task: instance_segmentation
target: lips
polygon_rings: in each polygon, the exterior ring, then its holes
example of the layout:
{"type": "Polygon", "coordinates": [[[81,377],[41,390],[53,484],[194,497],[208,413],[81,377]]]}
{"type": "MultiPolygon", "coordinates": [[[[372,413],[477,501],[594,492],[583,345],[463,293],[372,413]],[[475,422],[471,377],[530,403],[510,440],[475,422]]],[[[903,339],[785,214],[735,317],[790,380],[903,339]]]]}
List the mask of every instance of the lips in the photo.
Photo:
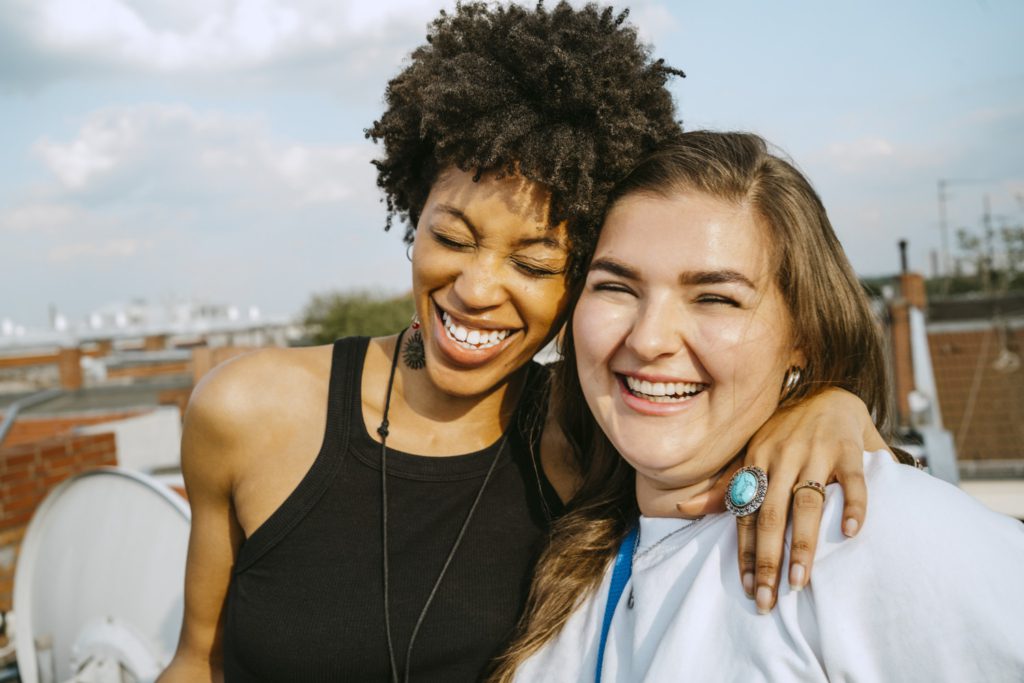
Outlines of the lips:
{"type": "Polygon", "coordinates": [[[515,330],[505,329],[481,329],[465,325],[455,321],[449,313],[439,308],[445,334],[452,341],[467,349],[486,349],[497,345],[509,336],[515,330]]]}
{"type": "Polygon", "coordinates": [[[466,369],[479,367],[487,364],[506,350],[521,333],[522,329],[500,328],[483,321],[474,324],[446,311],[434,302],[434,321],[432,333],[433,346],[449,364],[466,369]]]}
{"type": "Polygon", "coordinates": [[[681,402],[690,399],[706,389],[708,385],[703,383],[683,382],[665,382],[659,381],[653,382],[622,374],[622,378],[629,393],[639,398],[654,402],[681,402]]]}

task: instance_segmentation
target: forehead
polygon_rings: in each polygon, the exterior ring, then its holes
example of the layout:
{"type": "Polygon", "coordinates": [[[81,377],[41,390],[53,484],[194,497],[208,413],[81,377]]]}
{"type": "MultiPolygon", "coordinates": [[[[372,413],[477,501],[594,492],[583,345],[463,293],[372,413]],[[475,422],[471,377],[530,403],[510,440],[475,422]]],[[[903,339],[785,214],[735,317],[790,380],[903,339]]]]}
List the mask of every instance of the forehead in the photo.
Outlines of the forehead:
{"type": "Polygon", "coordinates": [[[517,174],[498,178],[495,173],[484,173],[478,181],[473,180],[473,173],[450,167],[441,173],[431,189],[423,214],[439,213],[462,213],[476,228],[511,232],[523,237],[546,237],[559,247],[566,248],[567,227],[564,221],[554,225],[550,224],[551,194],[543,185],[517,174]]]}
{"type": "Polygon", "coordinates": [[[690,191],[674,191],[667,195],[640,193],[629,195],[617,201],[608,214],[600,235],[595,256],[613,257],[629,261],[632,265],[648,272],[731,269],[745,273],[754,281],[768,273],[771,251],[767,231],[748,204],[724,201],[706,194],[690,191]]]}

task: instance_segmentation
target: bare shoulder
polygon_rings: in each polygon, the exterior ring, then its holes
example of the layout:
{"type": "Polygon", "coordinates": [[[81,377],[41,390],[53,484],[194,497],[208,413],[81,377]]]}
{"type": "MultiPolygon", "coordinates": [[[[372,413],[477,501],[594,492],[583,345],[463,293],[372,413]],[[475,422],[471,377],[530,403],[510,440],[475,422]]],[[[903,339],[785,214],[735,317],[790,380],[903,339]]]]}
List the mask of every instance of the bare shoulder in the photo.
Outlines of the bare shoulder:
{"type": "Polygon", "coordinates": [[[329,375],[331,359],[331,346],[296,348],[264,348],[236,357],[216,367],[201,380],[193,394],[188,411],[197,410],[204,418],[212,418],[228,426],[233,420],[246,420],[251,417],[263,417],[279,408],[282,398],[300,398],[304,392],[317,388],[329,375]]]}
{"type": "Polygon", "coordinates": [[[330,373],[331,346],[290,349],[272,348],[258,350],[223,363],[206,375],[195,388],[185,414],[182,457],[187,477],[189,465],[234,469],[251,460],[248,455],[263,449],[258,444],[273,443],[306,424],[313,424],[325,411],[327,387],[330,373]]]}

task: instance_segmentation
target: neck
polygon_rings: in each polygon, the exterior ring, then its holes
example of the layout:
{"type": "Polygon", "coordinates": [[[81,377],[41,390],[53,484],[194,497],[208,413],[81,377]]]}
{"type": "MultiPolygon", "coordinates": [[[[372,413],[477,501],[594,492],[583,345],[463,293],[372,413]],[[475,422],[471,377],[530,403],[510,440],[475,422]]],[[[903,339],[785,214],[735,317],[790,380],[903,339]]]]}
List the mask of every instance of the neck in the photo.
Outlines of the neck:
{"type": "Polygon", "coordinates": [[[514,412],[525,384],[526,368],[520,369],[486,392],[471,396],[456,396],[441,391],[432,383],[426,369],[413,370],[400,363],[395,380],[393,402],[399,401],[418,415],[431,421],[441,423],[464,422],[496,425],[500,423],[503,428],[514,412]]]}
{"type": "MultiPolygon", "coordinates": [[[[414,454],[434,456],[458,455],[486,448],[500,437],[510,422],[525,383],[526,368],[513,373],[503,381],[486,392],[470,396],[457,396],[439,390],[431,381],[426,369],[414,370],[405,365],[399,355],[395,375],[388,418],[390,425],[389,446],[414,454]]],[[[374,435],[383,415],[386,389],[396,338],[379,339],[373,358],[368,358],[363,380],[363,412],[368,431],[374,435]]]]}
{"type": "Polygon", "coordinates": [[[741,453],[724,466],[711,474],[698,477],[689,480],[673,479],[660,479],[646,475],[638,471],[636,478],[636,497],[641,514],[648,517],[672,517],[697,518],[723,509],[724,485],[741,464],[741,453]],[[686,510],[687,514],[680,513],[680,506],[686,510]]]}

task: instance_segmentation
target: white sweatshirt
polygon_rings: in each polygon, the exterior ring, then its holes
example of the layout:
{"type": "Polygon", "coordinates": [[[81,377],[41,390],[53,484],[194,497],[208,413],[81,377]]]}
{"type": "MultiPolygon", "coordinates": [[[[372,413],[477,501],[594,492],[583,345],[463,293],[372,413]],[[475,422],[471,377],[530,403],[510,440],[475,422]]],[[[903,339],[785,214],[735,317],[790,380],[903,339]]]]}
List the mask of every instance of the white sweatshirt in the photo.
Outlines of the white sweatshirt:
{"type": "MultiPolygon", "coordinates": [[[[730,514],[716,514],[697,521],[643,518],[631,577],[615,612],[604,657],[603,682],[676,681],[696,682],[819,681],[889,681],[1024,682],[1024,523],[992,512],[953,486],[912,468],[894,463],[885,451],[865,455],[865,473],[870,495],[866,523],[856,538],[848,539],[839,532],[843,503],[841,487],[829,486],[811,583],[802,592],[791,591],[784,577],[776,608],[768,615],[757,615],[754,602],[744,595],[738,573],[735,522],[730,514]]],[[[598,589],[573,614],[560,634],[518,669],[517,682],[594,682],[597,649],[610,578],[610,567],[598,589]]]]}

